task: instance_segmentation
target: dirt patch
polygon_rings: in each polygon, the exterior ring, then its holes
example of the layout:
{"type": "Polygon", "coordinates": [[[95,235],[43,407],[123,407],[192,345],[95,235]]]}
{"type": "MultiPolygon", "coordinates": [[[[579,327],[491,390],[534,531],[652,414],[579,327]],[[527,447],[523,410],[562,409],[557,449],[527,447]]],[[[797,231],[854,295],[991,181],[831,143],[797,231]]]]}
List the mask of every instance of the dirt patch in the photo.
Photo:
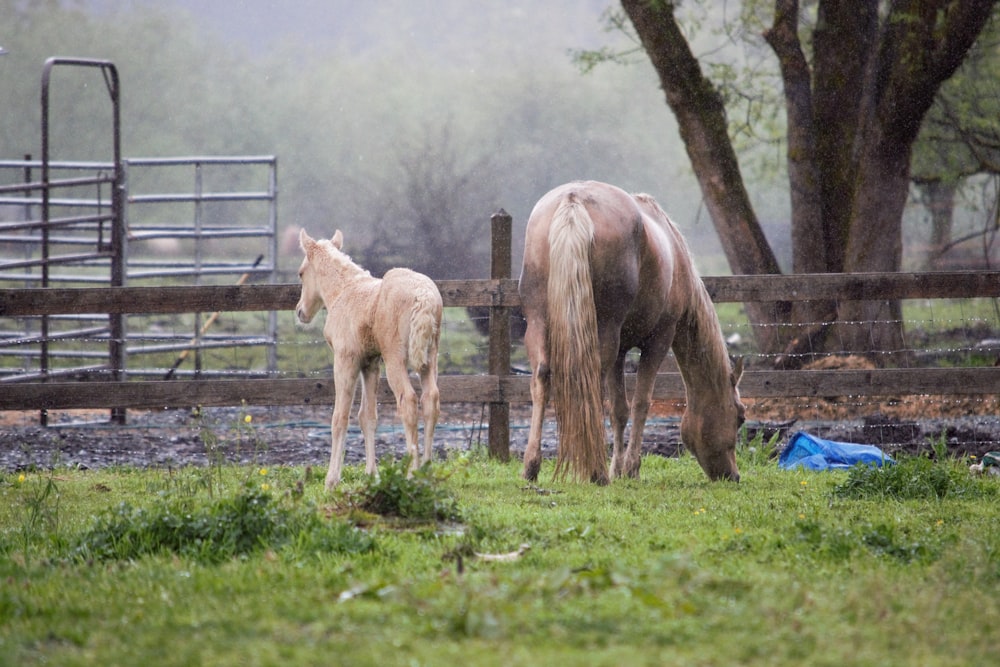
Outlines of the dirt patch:
{"type": "MultiPolygon", "coordinates": [[[[10,471],[64,466],[91,468],[114,466],[165,467],[207,464],[215,454],[228,461],[266,465],[326,465],[330,456],[329,406],[252,407],[251,408],[215,408],[196,413],[188,410],[128,411],[126,425],[110,424],[108,411],[66,411],[50,414],[48,427],[39,427],[38,412],[0,412],[0,470],[10,471]]],[[[776,433],[779,448],[794,431],[803,430],[827,439],[881,445],[888,453],[931,451],[933,442],[945,441],[951,454],[962,456],[1000,450],[1000,405],[996,396],[968,397],[927,396],[874,399],[854,397],[834,397],[821,399],[748,401],[748,437],[759,434],[768,442],[776,433]]],[[[435,436],[435,455],[487,446],[487,406],[475,404],[445,404],[435,436]]],[[[683,401],[656,402],[646,429],[643,453],[673,457],[680,453],[679,419],[684,407],[683,401]]],[[[379,457],[405,455],[405,442],[392,405],[382,405],[376,444],[379,457]]],[[[529,405],[516,405],[511,408],[510,456],[520,459],[526,446],[530,409],[529,405]]],[[[363,440],[352,416],[346,452],[347,463],[354,464],[364,461],[363,440]]],[[[557,432],[550,410],[543,435],[543,457],[555,456],[557,432]]]]}

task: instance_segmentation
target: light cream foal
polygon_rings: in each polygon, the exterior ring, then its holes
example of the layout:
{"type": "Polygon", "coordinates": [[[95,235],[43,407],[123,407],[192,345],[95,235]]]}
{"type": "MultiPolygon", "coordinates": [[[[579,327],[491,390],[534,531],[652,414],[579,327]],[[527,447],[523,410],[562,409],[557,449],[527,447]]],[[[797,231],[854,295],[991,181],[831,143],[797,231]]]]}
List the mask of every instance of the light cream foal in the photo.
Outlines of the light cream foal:
{"type": "Polygon", "coordinates": [[[382,279],[374,278],[342,252],[343,236],[339,229],[330,240],[314,240],[302,229],[298,237],[305,256],[299,270],[302,289],[296,312],[301,323],[310,323],[321,306],[326,306],[327,314],[323,333],[334,355],[335,400],[331,425],[331,457],[325,484],[329,491],[340,482],[350,410],[358,378],[363,384],[358,418],[365,442],[366,474],[376,474],[375,435],[377,420],[376,393],[381,358],[385,363],[387,380],[396,398],[398,411],[403,422],[411,472],[431,459],[433,436],[440,410],[440,401],[437,383],[437,360],[443,303],[435,283],[425,275],[403,268],[390,269],[382,279]],[[421,389],[419,401],[424,418],[424,450],[422,460],[418,450],[418,399],[407,370],[419,373],[421,389]]]}

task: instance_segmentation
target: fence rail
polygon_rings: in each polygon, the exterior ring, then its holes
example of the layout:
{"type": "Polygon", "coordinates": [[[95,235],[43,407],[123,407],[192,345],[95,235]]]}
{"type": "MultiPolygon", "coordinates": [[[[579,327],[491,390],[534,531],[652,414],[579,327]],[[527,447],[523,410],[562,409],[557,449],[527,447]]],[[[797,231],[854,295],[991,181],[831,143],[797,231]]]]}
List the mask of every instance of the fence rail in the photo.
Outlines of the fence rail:
{"type": "MultiPolygon", "coordinates": [[[[826,300],[877,300],[1000,297],[1000,271],[960,271],[935,273],[890,273],[769,275],[704,277],[704,282],[715,303],[826,300]]],[[[235,286],[191,286],[46,289],[0,289],[0,317],[87,312],[142,314],[195,312],[221,310],[229,312],[283,310],[292,310],[300,294],[297,283],[235,286]]],[[[446,307],[482,306],[515,307],[520,305],[517,280],[513,279],[437,280],[446,307]]]]}
{"type": "MultiPolygon", "coordinates": [[[[265,378],[203,381],[159,381],[27,382],[6,384],[0,394],[0,409],[130,408],[212,406],[247,404],[330,404],[333,398],[331,380],[265,378]]],[[[269,285],[44,289],[0,289],[0,317],[85,312],[140,314],[224,311],[268,311],[293,309],[300,293],[298,284],[273,284],[269,285]]],[[[921,274],[841,274],[706,277],[705,282],[715,302],[828,299],[894,299],[1000,297],[1000,272],[952,272],[921,274]]],[[[876,396],[922,394],[995,394],[1000,392],[1000,367],[793,371],[747,370],[741,383],[741,393],[748,397],[833,396],[841,395],[876,396]]],[[[529,403],[528,377],[498,373],[474,376],[445,375],[440,380],[443,402],[529,403]]],[[[519,306],[516,279],[490,279],[486,280],[446,280],[437,282],[446,307],[487,306],[503,309],[519,306]]],[[[659,373],[654,396],[661,399],[683,398],[683,385],[678,372],[659,373]]],[[[380,387],[381,399],[392,400],[388,388],[380,387]]]]}

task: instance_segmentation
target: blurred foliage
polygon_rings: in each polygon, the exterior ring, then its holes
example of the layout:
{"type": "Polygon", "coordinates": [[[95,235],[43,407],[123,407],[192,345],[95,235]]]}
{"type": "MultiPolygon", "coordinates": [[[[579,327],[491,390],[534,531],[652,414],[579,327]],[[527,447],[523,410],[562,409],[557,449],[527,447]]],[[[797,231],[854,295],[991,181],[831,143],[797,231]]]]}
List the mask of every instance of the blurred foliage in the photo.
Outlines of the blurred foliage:
{"type": "MultiPolygon", "coordinates": [[[[127,157],[272,154],[279,156],[279,225],[300,225],[321,237],[343,228],[347,252],[377,275],[392,264],[406,264],[438,278],[487,276],[489,268],[489,216],[502,206],[515,217],[514,266],[519,267],[522,225],[537,198],[553,186],[577,178],[600,179],[654,194],[685,229],[698,217],[700,199],[673,124],[649,66],[612,69],[581,76],[565,49],[543,38],[564,29],[571,9],[578,25],[597,26],[602,1],[581,8],[568,1],[525,10],[493,2],[472,13],[461,3],[434,4],[433,12],[398,3],[364,9],[341,3],[351,33],[309,47],[281,41],[257,50],[166,3],[0,0],[6,54],[0,61],[0,160],[39,153],[39,84],[43,61],[54,55],[109,59],[118,67],[122,84],[123,153],[127,157]],[[514,45],[483,32],[515,20],[526,41],[514,45]],[[429,36],[428,16],[471,20],[471,24],[429,36]]],[[[110,159],[110,104],[98,72],[62,70],[52,80],[52,158],[99,160],[110,159]]],[[[711,255],[717,251],[714,233],[706,221],[688,234],[711,255]]]]}

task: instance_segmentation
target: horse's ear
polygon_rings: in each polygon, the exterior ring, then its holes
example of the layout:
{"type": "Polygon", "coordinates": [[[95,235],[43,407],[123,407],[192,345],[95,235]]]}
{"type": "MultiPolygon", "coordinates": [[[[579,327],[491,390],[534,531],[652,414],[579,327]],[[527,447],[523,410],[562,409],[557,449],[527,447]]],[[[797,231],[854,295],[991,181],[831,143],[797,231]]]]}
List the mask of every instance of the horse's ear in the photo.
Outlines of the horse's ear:
{"type": "Polygon", "coordinates": [[[307,251],[307,247],[315,242],[308,234],[304,228],[300,228],[299,237],[299,241],[300,247],[303,251],[307,251]]]}
{"type": "Polygon", "coordinates": [[[338,249],[342,249],[343,243],[343,236],[341,230],[337,229],[334,234],[331,240],[334,246],[338,249]]]}
{"type": "Polygon", "coordinates": [[[733,372],[733,383],[734,387],[738,384],[742,375],[744,368],[744,356],[740,356],[732,359],[733,372]]]}

